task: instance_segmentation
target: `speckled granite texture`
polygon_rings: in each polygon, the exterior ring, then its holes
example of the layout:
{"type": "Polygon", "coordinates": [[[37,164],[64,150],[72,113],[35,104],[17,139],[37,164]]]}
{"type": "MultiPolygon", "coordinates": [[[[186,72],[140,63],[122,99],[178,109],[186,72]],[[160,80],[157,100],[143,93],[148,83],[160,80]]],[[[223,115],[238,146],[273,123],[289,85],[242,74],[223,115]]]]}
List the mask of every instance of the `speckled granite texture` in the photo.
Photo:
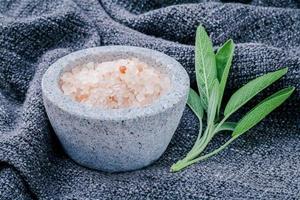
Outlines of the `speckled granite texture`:
{"type": "MultiPolygon", "coordinates": [[[[300,103],[300,4],[298,0],[275,1],[267,0],[239,1],[242,3],[195,1],[191,0],[173,1],[166,0],[160,1],[147,0],[142,1],[82,0],[0,0],[0,167],[0,199],[228,199],[299,199],[300,193],[300,103]],[[177,59],[189,72],[193,87],[195,84],[193,54],[193,46],[196,27],[199,23],[203,24],[213,39],[214,46],[218,46],[230,37],[237,43],[232,71],[227,89],[228,94],[249,80],[263,73],[286,66],[290,69],[286,77],[268,89],[264,94],[291,84],[296,87],[296,91],[291,99],[282,107],[220,154],[207,161],[194,165],[182,172],[174,174],[169,173],[169,167],[190,148],[197,132],[196,119],[187,108],[181,123],[167,151],[158,162],[142,170],[133,172],[113,175],[87,169],[76,164],[65,155],[50,126],[43,107],[41,92],[41,77],[50,64],[65,55],[79,49],[96,46],[115,44],[143,46],[161,51],[177,59]]],[[[225,134],[217,138],[212,145],[218,144],[227,136],[225,134]]],[[[252,101],[240,112],[246,112],[256,101],[252,101]]]]}

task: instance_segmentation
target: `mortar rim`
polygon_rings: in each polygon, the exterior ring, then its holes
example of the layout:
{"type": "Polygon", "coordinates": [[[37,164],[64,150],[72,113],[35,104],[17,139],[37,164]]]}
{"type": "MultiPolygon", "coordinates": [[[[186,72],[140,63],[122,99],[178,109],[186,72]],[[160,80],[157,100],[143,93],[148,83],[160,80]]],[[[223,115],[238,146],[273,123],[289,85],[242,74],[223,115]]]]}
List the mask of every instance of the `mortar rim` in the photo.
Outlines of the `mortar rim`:
{"type": "Polygon", "coordinates": [[[140,47],[130,46],[124,46],[114,45],[112,46],[105,46],[83,49],[69,54],[59,59],[49,67],[43,76],[42,81],[42,88],[43,98],[47,98],[51,102],[60,109],[72,115],[75,115],[90,119],[111,120],[119,121],[155,115],[173,107],[185,98],[185,103],[189,89],[189,77],[182,65],[173,58],[165,54],[155,50],[140,47]],[[167,69],[171,79],[171,87],[169,91],[161,96],[150,105],[143,107],[134,107],[114,109],[95,107],[74,101],[69,97],[63,94],[59,86],[58,81],[64,69],[71,64],[70,63],[80,59],[95,55],[96,56],[101,56],[101,54],[116,54],[117,52],[122,53],[130,53],[134,55],[141,56],[154,60],[162,64],[167,69]]]}

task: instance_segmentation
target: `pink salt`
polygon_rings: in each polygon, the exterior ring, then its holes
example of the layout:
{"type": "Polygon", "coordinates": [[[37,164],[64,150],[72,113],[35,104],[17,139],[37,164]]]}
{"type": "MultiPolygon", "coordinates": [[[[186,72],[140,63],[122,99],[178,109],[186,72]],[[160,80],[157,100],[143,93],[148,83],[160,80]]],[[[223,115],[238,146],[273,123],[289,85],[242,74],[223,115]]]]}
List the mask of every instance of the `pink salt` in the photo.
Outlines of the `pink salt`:
{"type": "Polygon", "coordinates": [[[70,71],[63,73],[60,80],[60,85],[64,94],[69,96],[74,100],[94,106],[98,106],[102,107],[111,108],[142,107],[150,104],[170,89],[170,80],[167,75],[141,61],[136,58],[132,58],[130,59],[121,59],[108,62],[96,63],[90,62],[81,66],[76,66],[70,71]]]}

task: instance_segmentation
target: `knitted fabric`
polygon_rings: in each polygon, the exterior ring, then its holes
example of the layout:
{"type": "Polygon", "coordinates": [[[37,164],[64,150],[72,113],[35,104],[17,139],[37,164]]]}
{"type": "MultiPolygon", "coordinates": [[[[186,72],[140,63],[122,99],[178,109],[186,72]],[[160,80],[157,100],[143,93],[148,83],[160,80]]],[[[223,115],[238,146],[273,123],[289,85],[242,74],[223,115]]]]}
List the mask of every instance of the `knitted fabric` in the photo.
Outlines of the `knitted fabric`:
{"type": "MultiPolygon", "coordinates": [[[[222,1],[210,2],[203,0],[160,1],[146,0],[122,0],[118,1],[110,0],[0,0],[0,7],[0,199],[299,199],[300,195],[300,57],[300,3],[296,0],[275,1],[267,0],[259,0],[234,2],[222,1]],[[250,109],[264,97],[288,85],[296,86],[296,91],[287,102],[246,134],[239,138],[221,153],[205,161],[193,165],[178,173],[169,173],[170,166],[185,155],[192,145],[198,133],[198,120],[187,107],[180,124],[167,150],[161,158],[152,165],[143,169],[131,172],[111,174],[85,168],[72,161],[64,152],[51,127],[43,106],[41,92],[41,78],[49,66],[59,58],[71,52],[84,48],[108,45],[128,45],[145,47],[163,52],[173,57],[183,65],[189,74],[192,86],[195,87],[194,56],[195,29],[201,23],[210,35],[216,48],[231,37],[236,44],[234,59],[226,91],[225,100],[237,89],[250,80],[265,73],[284,67],[290,67],[287,75],[245,106],[233,120],[250,109]]],[[[209,148],[218,147],[228,138],[228,134],[224,133],[217,137],[209,148]]]]}

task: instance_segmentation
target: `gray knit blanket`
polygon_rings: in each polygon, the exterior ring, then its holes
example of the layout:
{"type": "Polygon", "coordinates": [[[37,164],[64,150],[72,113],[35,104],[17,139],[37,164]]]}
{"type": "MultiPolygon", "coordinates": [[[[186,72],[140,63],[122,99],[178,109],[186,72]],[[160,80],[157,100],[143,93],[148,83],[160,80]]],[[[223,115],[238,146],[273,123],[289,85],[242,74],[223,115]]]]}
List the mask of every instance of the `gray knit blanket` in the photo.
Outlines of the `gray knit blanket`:
{"type": "MultiPolygon", "coordinates": [[[[300,4],[299,0],[243,0],[239,2],[195,0],[56,0],[0,0],[0,199],[300,199],[300,193],[300,4]],[[203,25],[210,35],[216,48],[231,37],[237,43],[231,73],[226,91],[227,99],[232,92],[250,80],[265,73],[284,67],[289,67],[289,71],[283,79],[267,89],[240,112],[244,113],[265,96],[288,85],[296,86],[296,90],[292,97],[266,119],[219,154],[212,158],[194,165],[179,173],[170,173],[169,169],[172,163],[184,156],[191,147],[197,134],[198,123],[196,118],[187,107],[180,124],[167,150],[161,158],[152,165],[143,169],[131,172],[111,174],[85,168],[75,163],[65,154],[50,125],[43,106],[41,92],[41,78],[49,66],[59,58],[74,51],[90,47],[109,45],[128,45],[145,47],[163,52],[173,57],[181,63],[190,75],[192,86],[195,86],[194,61],[194,41],[196,26],[203,25]]],[[[210,149],[224,142],[228,135],[224,133],[212,142],[210,149]]]]}

